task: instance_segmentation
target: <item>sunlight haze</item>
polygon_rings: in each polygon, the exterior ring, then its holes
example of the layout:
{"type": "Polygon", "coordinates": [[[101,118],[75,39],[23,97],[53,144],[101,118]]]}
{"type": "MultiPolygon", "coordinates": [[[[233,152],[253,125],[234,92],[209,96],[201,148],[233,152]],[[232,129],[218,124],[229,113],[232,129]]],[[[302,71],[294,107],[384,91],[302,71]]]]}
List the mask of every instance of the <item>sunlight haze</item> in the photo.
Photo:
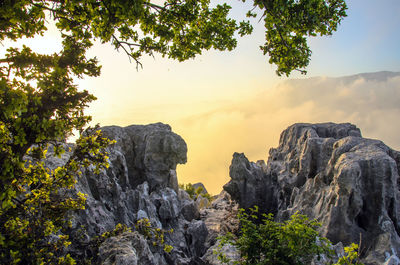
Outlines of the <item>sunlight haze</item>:
{"type": "MultiPolygon", "coordinates": [[[[244,153],[251,160],[267,160],[269,147],[277,147],[280,133],[291,124],[299,122],[352,122],[360,128],[364,137],[380,139],[393,148],[400,150],[400,126],[398,122],[400,115],[400,16],[400,0],[351,0],[346,1],[349,7],[348,14],[335,34],[330,37],[310,39],[313,54],[307,77],[294,72],[290,78],[278,77],[275,73],[276,68],[268,63],[268,57],[263,56],[259,48],[264,39],[263,25],[257,17],[253,22],[254,34],[238,39],[238,46],[233,52],[206,51],[195,59],[180,63],[160,56],[142,58],[143,69],[137,69],[124,53],[115,51],[111,45],[97,43],[89,52],[89,56],[96,56],[102,66],[101,77],[78,80],[79,87],[88,90],[98,98],[86,112],[93,116],[93,124],[122,126],[160,122],[170,124],[174,132],[182,136],[188,146],[188,164],[178,166],[178,180],[182,183],[203,182],[210,193],[217,194],[229,180],[229,166],[234,152],[244,153]],[[375,75],[362,75],[346,78],[341,77],[373,72],[381,72],[375,75]]],[[[26,40],[17,45],[28,44],[35,50],[55,53],[60,47],[57,29],[51,29],[44,37],[26,40]]],[[[231,1],[233,18],[243,19],[250,5],[241,1],[231,1]]],[[[2,54],[8,43],[3,43],[2,54]]],[[[212,1],[214,5],[222,1],[212,1]]]]}

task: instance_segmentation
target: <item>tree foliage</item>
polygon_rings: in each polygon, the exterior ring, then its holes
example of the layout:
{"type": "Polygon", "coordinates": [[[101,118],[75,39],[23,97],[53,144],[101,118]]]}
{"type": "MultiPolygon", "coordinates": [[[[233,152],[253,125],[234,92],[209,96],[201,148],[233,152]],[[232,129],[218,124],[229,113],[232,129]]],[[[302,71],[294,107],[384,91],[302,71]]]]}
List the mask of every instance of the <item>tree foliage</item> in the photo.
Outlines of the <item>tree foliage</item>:
{"type": "MultiPolygon", "coordinates": [[[[237,22],[227,16],[230,8],[226,3],[210,8],[210,0],[166,0],[162,6],[147,0],[50,0],[2,0],[0,4],[0,42],[17,41],[23,38],[31,38],[45,33],[48,20],[53,20],[60,33],[63,48],[55,54],[38,54],[25,45],[21,49],[10,47],[0,62],[0,264],[71,264],[75,262],[67,253],[69,238],[62,233],[68,222],[68,212],[84,208],[85,196],[74,191],[74,185],[81,172],[91,164],[97,171],[107,166],[107,156],[103,149],[111,142],[103,137],[97,128],[87,128],[91,118],[84,114],[84,108],[96,98],[75,84],[74,79],[88,76],[97,77],[100,73],[100,67],[96,58],[87,58],[86,53],[95,40],[113,44],[115,48],[123,51],[140,67],[140,56],[157,54],[181,61],[192,58],[207,49],[232,50],[236,45],[235,33],[244,36],[253,30],[249,22],[237,22]],[[50,152],[56,156],[66,155],[65,150],[70,151],[65,164],[57,168],[49,168],[45,163],[46,153],[50,152]],[[75,130],[83,133],[74,147],[62,143],[75,130]]],[[[270,0],[266,1],[254,1],[254,5],[264,10],[267,34],[264,52],[271,56],[270,62],[278,65],[278,74],[289,74],[291,70],[307,66],[310,53],[301,37],[317,34],[331,34],[344,15],[345,6],[342,0],[326,0],[280,1],[270,0]]]]}
{"type": "MultiPolygon", "coordinates": [[[[336,31],[341,21],[346,15],[347,6],[344,0],[254,0],[252,4],[262,10],[265,29],[265,43],[260,47],[264,54],[269,54],[269,63],[277,65],[276,73],[280,75],[284,74],[288,76],[293,70],[297,70],[304,74],[307,73],[305,69],[309,64],[311,56],[311,51],[307,42],[307,37],[329,35],[336,31]]],[[[256,16],[251,10],[247,16],[256,16]]]]}
{"type": "MultiPolygon", "coordinates": [[[[64,49],[59,54],[49,55],[36,54],[27,47],[20,50],[11,47],[2,62],[6,65],[0,67],[0,165],[0,264],[73,264],[73,259],[63,251],[70,243],[67,236],[60,233],[68,221],[67,215],[71,210],[84,209],[85,196],[73,190],[76,179],[84,168],[92,165],[98,170],[107,166],[107,156],[101,149],[111,142],[101,136],[101,132],[93,128],[87,129],[85,135],[80,138],[74,147],[61,143],[76,129],[82,132],[91,118],[84,115],[83,110],[94,97],[86,91],[79,91],[73,83],[71,75],[81,75],[85,73],[95,76],[99,74],[99,69],[92,60],[87,60],[84,56],[85,47],[67,36],[63,41],[64,49]],[[53,169],[48,168],[45,164],[46,154],[51,147],[55,156],[60,156],[67,150],[73,152],[63,166],[53,169]]],[[[31,29],[26,28],[28,35],[31,29]]],[[[2,36],[9,34],[5,32],[2,36]]]]}
{"type": "MultiPolygon", "coordinates": [[[[103,1],[93,0],[84,1],[80,0],[62,0],[54,1],[32,0],[4,0],[1,6],[0,17],[0,27],[2,31],[0,41],[6,38],[15,40],[21,37],[32,37],[38,34],[42,34],[46,29],[45,21],[47,13],[57,21],[57,26],[63,33],[63,37],[72,36],[87,48],[91,45],[94,38],[104,43],[111,42],[117,49],[121,49],[141,67],[140,57],[145,54],[152,55],[156,53],[181,61],[192,58],[206,50],[212,48],[220,50],[232,50],[237,44],[234,34],[244,35],[252,33],[252,27],[248,21],[237,22],[227,16],[230,8],[226,3],[210,8],[210,0],[195,1],[191,0],[166,0],[163,5],[155,4],[148,0],[126,0],[122,1],[110,0],[103,1]]],[[[250,0],[255,7],[247,13],[248,17],[254,17],[258,16],[253,11],[258,7],[261,11],[265,29],[265,43],[260,47],[264,54],[268,54],[270,63],[277,65],[277,75],[289,75],[294,69],[305,73],[311,57],[311,51],[307,43],[307,38],[319,35],[332,35],[346,14],[347,5],[344,0],[250,0]]]]}
{"type": "MultiPolygon", "coordinates": [[[[68,213],[73,210],[84,209],[85,196],[73,190],[77,177],[91,164],[97,171],[107,166],[107,157],[103,149],[110,141],[102,137],[101,132],[95,129],[86,129],[74,147],[61,143],[76,130],[83,132],[91,118],[84,114],[84,108],[96,98],[85,90],[79,90],[73,79],[100,75],[100,68],[96,58],[87,58],[86,53],[96,39],[102,42],[111,42],[116,48],[124,50],[137,64],[141,55],[156,52],[174,59],[183,60],[191,58],[205,49],[233,49],[236,44],[233,34],[240,28],[234,20],[227,18],[228,5],[220,5],[212,9],[208,7],[209,1],[170,1],[161,7],[148,1],[96,1],[63,0],[57,1],[23,0],[6,0],[0,2],[0,41],[16,40],[43,34],[46,30],[46,19],[54,19],[62,40],[62,50],[53,54],[39,54],[25,46],[21,49],[11,47],[0,61],[0,251],[0,264],[71,264],[75,262],[67,253],[67,248],[70,243],[63,231],[68,225],[68,213]],[[55,156],[61,156],[69,148],[72,153],[63,166],[51,169],[45,165],[46,154],[51,148],[55,156]]],[[[245,24],[241,24],[243,34],[251,28],[245,24]]]]}

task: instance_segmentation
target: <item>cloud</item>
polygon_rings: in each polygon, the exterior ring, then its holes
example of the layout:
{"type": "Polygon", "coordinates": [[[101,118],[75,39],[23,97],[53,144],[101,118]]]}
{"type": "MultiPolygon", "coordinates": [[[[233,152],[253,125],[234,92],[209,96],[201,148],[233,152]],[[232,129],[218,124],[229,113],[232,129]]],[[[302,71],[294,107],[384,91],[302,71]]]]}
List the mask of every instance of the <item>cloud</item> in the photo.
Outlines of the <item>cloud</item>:
{"type": "Polygon", "coordinates": [[[218,193],[222,187],[229,179],[229,166],[233,152],[244,152],[250,160],[268,159],[268,149],[277,146],[280,133],[293,123],[302,122],[351,122],[360,128],[364,137],[380,139],[393,148],[400,149],[400,124],[397,119],[400,115],[400,73],[386,72],[379,72],[336,78],[320,77],[290,80],[284,82],[271,89],[267,89],[259,94],[233,103],[223,105],[216,109],[187,117],[172,122],[174,130],[181,134],[188,144],[188,164],[178,168],[179,180],[185,182],[203,182],[212,193],[218,193]]]}

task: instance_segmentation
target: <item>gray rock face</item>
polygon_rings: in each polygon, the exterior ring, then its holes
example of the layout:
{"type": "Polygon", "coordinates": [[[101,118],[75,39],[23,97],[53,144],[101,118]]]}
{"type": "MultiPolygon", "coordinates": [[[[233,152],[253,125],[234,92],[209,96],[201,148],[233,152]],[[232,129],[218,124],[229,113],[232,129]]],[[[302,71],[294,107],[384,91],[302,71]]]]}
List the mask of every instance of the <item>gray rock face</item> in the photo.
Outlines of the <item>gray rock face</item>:
{"type": "MultiPolygon", "coordinates": [[[[168,230],[173,229],[174,233],[165,233],[165,243],[173,246],[173,250],[169,253],[165,253],[162,249],[153,247],[152,241],[146,239],[136,232],[124,234],[107,239],[99,248],[99,259],[102,264],[195,264],[200,264],[200,259],[206,250],[204,245],[208,232],[204,223],[200,218],[199,210],[196,203],[183,191],[179,190],[176,172],[177,163],[185,163],[187,149],[186,144],[181,137],[172,132],[170,126],[158,123],[144,126],[129,126],[124,128],[115,126],[101,128],[104,136],[116,140],[116,143],[108,148],[110,167],[99,174],[94,174],[90,168],[86,170],[76,185],[76,189],[81,192],[87,194],[86,209],[76,214],[71,232],[76,255],[80,257],[88,257],[87,250],[79,248],[94,236],[113,230],[118,223],[124,224],[134,229],[137,220],[147,218],[153,227],[168,230]],[[82,225],[87,230],[83,235],[79,229],[82,225]]],[[[56,165],[63,162],[54,159],[48,162],[56,165]]]]}
{"type": "Polygon", "coordinates": [[[109,126],[101,128],[103,135],[117,141],[112,148],[112,154],[110,158],[112,165],[119,165],[120,172],[106,172],[110,175],[121,175],[117,173],[122,173],[126,179],[128,187],[134,188],[145,181],[148,182],[151,191],[158,187],[172,187],[177,193],[176,168],[177,164],[186,163],[187,146],[183,139],[178,135],[172,132],[170,126],[159,123],[147,125],[134,125],[126,127],[109,126]]]}
{"type": "Polygon", "coordinates": [[[99,250],[99,254],[100,264],[105,265],[125,265],[148,264],[156,264],[154,256],[149,247],[144,237],[135,231],[134,233],[125,233],[119,236],[109,238],[100,246],[99,250]]]}
{"type": "Polygon", "coordinates": [[[258,205],[262,211],[275,213],[278,220],[284,220],[297,211],[317,219],[322,223],[321,233],[334,243],[342,242],[346,245],[352,242],[358,243],[361,235],[361,253],[365,264],[382,264],[390,259],[395,261],[400,255],[400,198],[399,185],[400,153],[388,147],[380,141],[362,138],[359,129],[350,124],[340,124],[327,123],[323,124],[296,124],[291,126],[281,134],[280,142],[278,148],[270,150],[270,155],[267,164],[249,162],[243,154],[234,154],[230,171],[231,181],[223,188],[243,207],[258,205]]]}
{"type": "MultiPolygon", "coordinates": [[[[238,204],[231,200],[231,196],[223,190],[219,195],[215,197],[210,207],[201,210],[201,218],[207,227],[208,233],[205,244],[207,250],[202,259],[209,264],[215,265],[222,264],[218,259],[218,257],[214,252],[218,250],[219,242],[217,237],[226,234],[227,232],[236,233],[239,228],[239,221],[237,217],[238,209],[238,204]]],[[[232,262],[238,260],[240,256],[236,248],[231,245],[226,245],[221,250],[232,262]]]]}
{"type": "Polygon", "coordinates": [[[199,219],[200,217],[200,213],[198,208],[195,202],[189,200],[184,203],[181,210],[182,214],[187,221],[190,221],[194,219],[199,219]]]}
{"type": "Polygon", "coordinates": [[[216,243],[218,236],[226,234],[227,232],[236,233],[239,228],[239,221],[237,217],[238,211],[238,204],[232,200],[230,195],[226,191],[222,191],[218,196],[216,196],[212,202],[210,207],[201,210],[201,218],[204,222],[207,228],[208,232],[206,243],[206,248],[210,247],[216,243]]]}
{"type": "Polygon", "coordinates": [[[256,163],[250,162],[243,153],[235,153],[230,168],[230,173],[231,181],[226,184],[223,188],[233,197],[231,198],[239,202],[240,208],[249,208],[258,205],[262,211],[275,213],[277,209],[277,194],[278,188],[276,180],[276,176],[270,177],[272,178],[266,176],[264,160],[256,163]]]}
{"type": "Polygon", "coordinates": [[[205,248],[204,244],[206,240],[208,233],[207,227],[206,226],[202,220],[195,220],[189,224],[187,231],[187,240],[189,243],[189,248],[193,256],[197,257],[201,257],[205,252],[205,248]]]}
{"type": "Polygon", "coordinates": [[[116,143],[108,148],[110,167],[97,176],[89,169],[77,183],[76,188],[83,193],[88,194],[86,210],[77,216],[77,223],[88,228],[89,235],[99,234],[114,228],[116,224],[122,223],[132,227],[138,218],[149,218],[154,226],[161,228],[163,224],[178,217],[181,205],[177,197],[177,184],[175,168],[178,163],[185,163],[187,147],[182,138],[171,131],[170,126],[158,123],[145,126],[134,125],[122,128],[115,126],[101,128],[104,136],[116,140],[116,143]]]}

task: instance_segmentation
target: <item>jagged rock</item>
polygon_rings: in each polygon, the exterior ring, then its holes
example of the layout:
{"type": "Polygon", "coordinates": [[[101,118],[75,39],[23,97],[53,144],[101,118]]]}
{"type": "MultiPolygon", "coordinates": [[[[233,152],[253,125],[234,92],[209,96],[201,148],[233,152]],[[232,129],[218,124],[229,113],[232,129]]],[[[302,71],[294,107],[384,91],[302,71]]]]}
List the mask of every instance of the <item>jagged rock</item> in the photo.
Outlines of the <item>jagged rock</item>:
{"type": "Polygon", "coordinates": [[[215,196],[210,207],[201,210],[201,218],[207,227],[208,233],[205,243],[205,248],[208,249],[202,258],[206,263],[214,265],[221,264],[215,251],[221,251],[229,258],[233,261],[237,260],[240,256],[235,247],[231,245],[227,245],[220,249],[219,248],[219,242],[217,239],[218,236],[224,235],[228,232],[235,233],[239,230],[239,221],[237,217],[238,209],[238,204],[231,200],[231,196],[223,190],[219,195],[215,196]]]}
{"type": "Polygon", "coordinates": [[[200,218],[200,214],[199,209],[194,201],[186,201],[182,207],[181,212],[184,217],[187,221],[190,221],[194,219],[198,219],[200,218]]]}
{"type": "Polygon", "coordinates": [[[176,165],[182,163],[186,163],[187,146],[183,139],[178,135],[172,132],[170,126],[160,123],[146,125],[134,125],[126,127],[109,126],[101,128],[104,136],[117,141],[112,148],[114,154],[109,155],[114,165],[117,162],[122,159],[122,170],[116,173],[127,173],[122,175],[128,178],[128,185],[133,188],[145,181],[149,182],[150,190],[153,190],[158,187],[172,187],[177,193],[176,169],[176,165]],[[123,153],[123,157],[119,156],[123,153]]]}
{"type": "Polygon", "coordinates": [[[190,196],[185,190],[181,189],[179,189],[178,196],[180,200],[192,200],[190,196]]]}
{"type": "Polygon", "coordinates": [[[237,201],[242,208],[249,208],[258,205],[262,211],[275,213],[277,208],[277,190],[276,176],[271,178],[267,177],[261,161],[257,163],[250,162],[243,153],[234,153],[232,162],[230,168],[230,173],[231,181],[222,187],[231,195],[233,199],[237,201]]]}
{"type": "MultiPolygon", "coordinates": [[[[190,264],[200,264],[199,257],[205,252],[204,245],[207,230],[203,222],[199,220],[199,211],[195,202],[183,191],[179,190],[176,172],[176,164],[186,162],[186,145],[180,136],[173,133],[168,125],[158,123],[144,126],[133,125],[124,128],[115,126],[101,128],[104,135],[118,142],[107,148],[109,154],[110,164],[109,168],[95,175],[91,168],[86,169],[76,185],[76,190],[87,194],[86,209],[76,213],[70,235],[73,242],[71,248],[77,257],[86,258],[93,254],[83,247],[95,236],[114,229],[119,222],[135,229],[136,220],[147,218],[153,227],[168,230],[172,229],[174,233],[165,233],[165,243],[173,246],[173,250],[169,254],[161,252],[148,245],[136,232],[110,238],[102,244],[100,251],[100,258],[104,264],[136,264],[190,264]]],[[[69,157],[68,151],[62,158],[50,158],[49,164],[53,166],[62,165],[69,157]]]]}
{"type": "Polygon", "coordinates": [[[204,197],[200,194],[199,194],[196,199],[195,202],[197,206],[198,209],[202,209],[208,207],[210,203],[209,199],[205,197],[204,197]]]}
{"type": "Polygon", "coordinates": [[[114,228],[116,224],[122,223],[132,227],[137,220],[144,217],[148,218],[155,227],[161,228],[163,223],[175,218],[179,215],[180,203],[176,195],[178,190],[176,173],[175,171],[177,163],[186,163],[186,145],[180,136],[173,133],[168,125],[158,123],[144,126],[136,125],[125,127],[110,126],[101,128],[103,135],[117,142],[107,149],[110,159],[110,167],[96,176],[89,168],[76,184],[76,189],[88,195],[86,210],[79,213],[76,219],[76,226],[85,226],[89,235],[97,235],[114,228]]]}
{"type": "Polygon", "coordinates": [[[225,191],[222,191],[219,195],[215,197],[210,207],[201,210],[201,218],[204,222],[207,228],[208,232],[207,240],[205,244],[207,248],[211,246],[216,244],[217,236],[224,235],[228,232],[234,233],[238,231],[239,227],[239,221],[237,217],[238,211],[238,204],[231,200],[231,196],[225,191]]]}
{"type": "Polygon", "coordinates": [[[166,264],[165,260],[158,255],[158,257],[154,256],[147,242],[142,235],[137,232],[127,232],[121,235],[109,238],[104,242],[103,242],[99,248],[99,256],[100,264],[105,265],[114,265],[157,264],[166,264]]]}
{"type": "MultiPolygon", "coordinates": [[[[400,152],[391,149],[379,141],[362,138],[359,129],[350,124],[295,124],[282,133],[279,145],[276,149],[271,149],[267,165],[263,161],[251,162],[243,155],[235,152],[230,169],[231,181],[223,188],[228,191],[214,197],[212,203],[200,194],[194,202],[184,190],[179,190],[175,166],[186,161],[186,145],[180,136],[173,133],[168,125],[159,123],[143,126],[130,126],[123,128],[114,126],[102,128],[104,135],[118,142],[108,148],[111,167],[96,175],[89,167],[75,185],[77,190],[87,194],[87,208],[76,214],[70,234],[73,252],[79,257],[90,257],[90,251],[80,247],[86,245],[92,237],[113,229],[119,222],[133,228],[137,220],[147,217],[154,228],[173,229],[174,233],[165,233],[165,242],[173,246],[173,250],[167,254],[155,248],[142,236],[136,232],[127,233],[107,239],[100,247],[98,257],[102,264],[155,264],[188,265],[219,264],[213,252],[218,247],[217,236],[229,232],[236,232],[239,226],[236,216],[238,205],[231,198],[238,202],[239,206],[247,208],[258,204],[261,212],[273,212],[278,221],[283,221],[297,211],[319,220],[322,224],[320,232],[338,246],[336,252],[344,250],[340,246],[359,241],[361,233],[361,249],[362,261],[366,264],[399,264],[400,244],[400,193],[399,188],[400,152]],[[82,225],[86,230],[79,230],[82,225]]],[[[60,158],[51,157],[51,151],[46,165],[51,168],[63,165],[71,153],[67,152],[60,158]]],[[[234,260],[239,258],[237,249],[227,245],[223,251],[234,260]]]]}
{"type": "Polygon", "coordinates": [[[223,263],[218,259],[218,255],[215,253],[222,253],[226,258],[230,260],[229,264],[227,265],[232,265],[236,263],[234,262],[240,260],[240,255],[238,251],[235,246],[233,246],[230,244],[226,244],[220,248],[218,247],[219,245],[219,241],[217,241],[216,244],[209,248],[206,253],[203,257],[203,259],[207,264],[214,265],[220,265],[225,264],[227,263],[223,263]]]}
{"type": "Polygon", "coordinates": [[[383,265],[398,265],[400,264],[400,260],[396,255],[392,255],[394,256],[391,256],[387,259],[383,265]]]}
{"type": "Polygon", "coordinates": [[[326,123],[324,124],[296,124],[291,126],[281,134],[279,148],[271,149],[267,165],[263,166],[248,162],[243,154],[235,154],[230,169],[231,181],[224,187],[243,208],[258,204],[262,211],[276,213],[278,220],[284,220],[297,211],[317,219],[322,223],[321,233],[334,243],[342,242],[346,245],[352,242],[358,243],[361,234],[361,253],[365,264],[383,264],[391,255],[400,256],[400,226],[399,183],[400,153],[386,146],[380,141],[362,138],[359,129],[350,124],[340,124],[326,123]]]}
{"type": "Polygon", "coordinates": [[[175,219],[179,216],[180,211],[179,210],[179,203],[177,195],[173,190],[169,188],[165,188],[157,192],[152,192],[150,196],[150,199],[155,206],[158,211],[158,215],[161,221],[165,224],[169,221],[175,219]]]}
{"type": "Polygon", "coordinates": [[[206,250],[204,244],[207,238],[208,232],[207,228],[205,224],[202,220],[193,220],[189,225],[186,233],[188,245],[191,252],[194,257],[200,257],[204,254],[206,250]]]}

